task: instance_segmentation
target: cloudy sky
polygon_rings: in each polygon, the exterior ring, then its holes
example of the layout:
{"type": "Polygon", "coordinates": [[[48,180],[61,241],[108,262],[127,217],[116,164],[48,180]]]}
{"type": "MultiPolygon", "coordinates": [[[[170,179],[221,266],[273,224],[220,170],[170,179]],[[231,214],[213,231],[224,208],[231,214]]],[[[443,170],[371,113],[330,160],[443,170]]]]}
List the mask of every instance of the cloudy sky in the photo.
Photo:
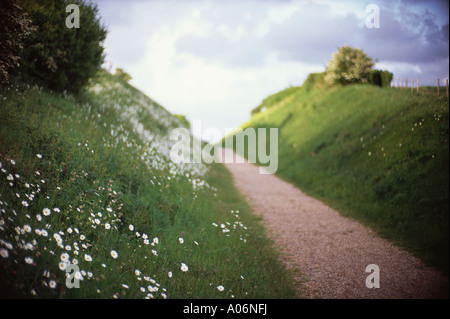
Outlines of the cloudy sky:
{"type": "Polygon", "coordinates": [[[420,84],[435,84],[437,78],[446,79],[449,75],[449,0],[367,0],[340,1],[322,0],[311,1],[275,0],[96,0],[103,24],[110,30],[105,42],[106,60],[112,64],[113,70],[117,67],[122,68],[132,76],[132,84],[173,113],[184,114],[190,121],[201,120],[202,130],[213,126],[225,134],[225,129],[237,127],[249,119],[251,110],[269,95],[290,86],[300,86],[309,73],[324,71],[327,63],[338,47],[348,45],[359,48],[378,61],[376,68],[386,69],[394,73],[394,77],[420,78],[420,84]],[[365,10],[370,3],[379,7],[379,28],[367,28],[366,21],[374,12],[365,10]]]}

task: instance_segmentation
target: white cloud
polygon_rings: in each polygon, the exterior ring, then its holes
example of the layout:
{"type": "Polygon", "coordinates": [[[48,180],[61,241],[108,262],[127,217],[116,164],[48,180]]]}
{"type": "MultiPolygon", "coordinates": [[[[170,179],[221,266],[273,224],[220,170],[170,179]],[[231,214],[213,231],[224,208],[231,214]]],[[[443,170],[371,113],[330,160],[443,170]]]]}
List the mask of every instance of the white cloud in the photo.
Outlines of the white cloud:
{"type": "MultiPolygon", "coordinates": [[[[139,45],[134,46],[131,41],[128,50],[133,54],[133,48],[139,48],[140,52],[134,52],[139,58],[133,61],[122,55],[126,48],[113,52],[126,65],[114,64],[123,68],[133,76],[131,83],[172,112],[186,115],[191,120],[201,120],[204,128],[217,127],[224,133],[226,128],[234,128],[248,120],[251,109],[258,105],[266,96],[291,85],[300,85],[310,72],[323,70],[323,65],[306,65],[297,61],[281,62],[275,52],[266,52],[262,57],[261,63],[255,66],[239,65],[232,67],[228,64],[205,59],[190,53],[179,51],[177,47],[178,40],[186,35],[207,36],[217,30],[231,42],[248,35],[248,28],[252,25],[243,22],[261,18],[247,14],[242,23],[234,25],[226,21],[219,21],[215,24],[205,17],[209,9],[207,3],[189,8],[168,23],[164,23],[150,30],[148,26],[140,28],[144,23],[145,14],[137,14],[134,28],[135,40],[140,39],[139,45]]],[[[280,23],[293,14],[285,8],[274,13],[271,19],[276,23],[280,23]]],[[[123,28],[114,30],[114,43],[120,43],[117,39],[124,36],[123,28]]]]}
{"type": "Polygon", "coordinates": [[[266,18],[258,22],[255,31],[257,37],[261,38],[268,34],[271,30],[274,24],[280,25],[290,19],[294,15],[301,9],[301,2],[287,2],[276,5],[278,4],[273,4],[268,7],[266,18]]]}
{"type": "Polygon", "coordinates": [[[224,65],[205,61],[191,54],[177,52],[175,45],[178,38],[184,31],[165,27],[156,32],[147,41],[145,58],[138,64],[134,65],[130,70],[133,75],[132,83],[174,113],[186,114],[190,120],[201,120],[203,127],[217,127],[225,133],[225,128],[234,128],[248,120],[251,109],[258,105],[267,95],[285,88],[290,84],[295,85],[300,85],[309,73],[323,70],[323,65],[305,65],[299,62],[280,62],[276,54],[269,55],[264,59],[264,63],[256,67],[244,67],[230,68],[224,65]]]}

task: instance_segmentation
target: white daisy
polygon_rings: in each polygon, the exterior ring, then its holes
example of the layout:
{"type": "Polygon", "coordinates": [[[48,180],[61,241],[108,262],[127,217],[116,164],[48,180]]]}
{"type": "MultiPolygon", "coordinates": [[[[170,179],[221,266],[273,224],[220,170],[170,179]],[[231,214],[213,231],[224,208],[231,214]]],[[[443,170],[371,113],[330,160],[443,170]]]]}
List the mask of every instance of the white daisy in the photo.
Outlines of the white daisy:
{"type": "Polygon", "coordinates": [[[0,248],[0,256],[4,257],[2,258],[7,258],[9,257],[9,253],[8,250],[2,248],[1,250],[0,248]]]}
{"type": "Polygon", "coordinates": [[[49,216],[51,214],[51,210],[48,208],[44,208],[43,211],[42,210],[44,216],[49,216]]]}
{"type": "Polygon", "coordinates": [[[65,262],[69,260],[69,256],[70,257],[68,253],[62,253],[60,257],[61,261],[65,262]]]}
{"type": "Polygon", "coordinates": [[[56,281],[52,280],[50,280],[49,283],[49,287],[53,289],[56,287],[56,281]]]}
{"type": "Polygon", "coordinates": [[[75,279],[79,280],[83,280],[84,279],[81,273],[82,272],[76,272],[74,275],[75,279]]]}
{"type": "Polygon", "coordinates": [[[110,255],[111,253],[111,257],[115,258],[114,259],[118,258],[118,254],[115,250],[111,250],[110,255]]]}
{"type": "Polygon", "coordinates": [[[66,267],[66,266],[69,264],[63,261],[61,261],[58,265],[60,270],[63,271],[64,271],[66,267]]]}

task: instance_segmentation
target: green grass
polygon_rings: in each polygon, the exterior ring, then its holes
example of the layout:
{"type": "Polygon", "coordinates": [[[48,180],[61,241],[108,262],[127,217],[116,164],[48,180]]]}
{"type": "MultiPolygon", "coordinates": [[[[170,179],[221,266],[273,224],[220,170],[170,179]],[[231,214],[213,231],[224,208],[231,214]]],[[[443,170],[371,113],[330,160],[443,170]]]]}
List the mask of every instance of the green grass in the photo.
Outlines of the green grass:
{"type": "Polygon", "coordinates": [[[230,175],[223,165],[175,165],[169,159],[170,142],[168,134],[172,128],[180,126],[180,122],[162,107],[126,83],[105,72],[101,72],[84,93],[76,97],[56,94],[37,88],[9,88],[0,90],[0,254],[1,297],[75,298],[298,298],[290,275],[281,263],[271,241],[267,239],[260,221],[235,189],[230,175]],[[83,277],[79,288],[66,288],[63,258],[69,254],[69,263],[77,264],[83,277]],[[183,264],[187,265],[188,271],[181,270],[183,264]]]}
{"type": "MultiPolygon", "coordinates": [[[[419,93],[424,94],[432,95],[437,96],[438,91],[437,86],[420,86],[419,91],[419,93]]],[[[446,97],[447,95],[446,90],[446,86],[439,85],[439,96],[442,97],[446,97]]],[[[416,91],[416,88],[413,90],[416,91]]],[[[404,89],[407,90],[411,90],[409,89],[404,89]]]]}
{"type": "Polygon", "coordinates": [[[318,89],[290,88],[287,97],[284,91],[280,92],[282,99],[272,98],[275,103],[266,105],[267,110],[253,115],[249,122],[242,125],[243,129],[250,127],[277,127],[279,131],[279,165],[277,175],[293,183],[307,193],[335,208],[343,215],[356,219],[373,228],[382,236],[391,240],[415,253],[427,263],[436,266],[448,275],[449,245],[449,160],[448,99],[388,88],[383,88],[367,85],[353,85],[351,86],[318,89]]]}

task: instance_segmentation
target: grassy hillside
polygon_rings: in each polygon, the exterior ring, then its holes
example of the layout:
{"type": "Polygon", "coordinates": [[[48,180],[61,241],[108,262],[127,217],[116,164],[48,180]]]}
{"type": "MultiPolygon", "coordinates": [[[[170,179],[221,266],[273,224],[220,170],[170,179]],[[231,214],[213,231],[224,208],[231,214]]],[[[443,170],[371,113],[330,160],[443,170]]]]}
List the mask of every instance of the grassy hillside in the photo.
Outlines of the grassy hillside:
{"type": "Polygon", "coordinates": [[[440,98],[387,88],[365,85],[353,85],[344,87],[324,88],[304,87],[290,88],[275,94],[264,100],[250,120],[241,127],[279,127],[279,166],[277,174],[298,186],[305,192],[322,200],[346,216],[359,220],[375,229],[381,235],[392,240],[416,253],[426,261],[448,273],[449,247],[449,110],[447,98],[440,98]],[[256,112],[263,109],[264,103],[265,112],[256,112]]]}
{"type": "Polygon", "coordinates": [[[297,296],[290,277],[280,263],[257,218],[252,215],[250,209],[232,186],[232,179],[224,167],[186,164],[175,165],[169,159],[171,142],[168,134],[172,128],[180,126],[180,122],[162,107],[122,80],[106,72],[101,72],[84,93],[77,97],[55,94],[36,87],[0,89],[0,288],[2,297],[79,298],[289,298],[297,296]],[[69,271],[71,284],[75,276],[80,279],[80,288],[66,287],[65,270],[69,264],[76,264],[81,272],[69,271]]]}

